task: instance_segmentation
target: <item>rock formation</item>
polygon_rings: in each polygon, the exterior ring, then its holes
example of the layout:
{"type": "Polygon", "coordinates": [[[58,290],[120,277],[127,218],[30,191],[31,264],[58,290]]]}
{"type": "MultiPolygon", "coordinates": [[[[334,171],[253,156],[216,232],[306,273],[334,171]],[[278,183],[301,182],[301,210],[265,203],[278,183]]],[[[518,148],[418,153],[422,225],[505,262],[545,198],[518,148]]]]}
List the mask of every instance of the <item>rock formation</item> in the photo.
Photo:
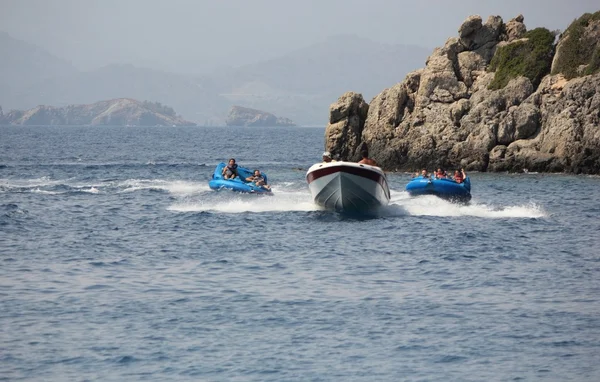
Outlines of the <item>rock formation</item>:
{"type": "Polygon", "coordinates": [[[237,106],[233,106],[230,111],[226,121],[226,126],[261,126],[265,127],[278,126],[297,126],[294,122],[286,118],[277,117],[270,113],[259,110],[237,106]]]}
{"type": "Polygon", "coordinates": [[[339,98],[338,102],[331,105],[330,110],[330,118],[329,125],[326,131],[326,141],[332,146],[337,148],[336,154],[344,158],[349,158],[352,160],[360,160],[359,144],[361,143],[361,133],[363,130],[367,115],[368,109],[368,105],[360,94],[349,92],[339,98]]]}
{"type": "Polygon", "coordinates": [[[176,115],[172,109],[158,103],[142,102],[131,99],[124,98],[98,102],[88,105],[71,105],[64,107],[38,106],[27,111],[13,110],[4,114],[0,113],[0,125],[76,125],[83,126],[87,125],[130,126],[196,126],[193,122],[187,121],[176,115]]]}
{"type": "Polygon", "coordinates": [[[448,40],[444,46],[436,49],[428,59],[425,68],[409,73],[404,80],[379,94],[367,105],[360,94],[348,92],[330,106],[330,120],[325,133],[325,147],[339,159],[358,160],[357,148],[363,144],[367,144],[371,156],[387,170],[413,171],[417,169],[438,167],[482,171],[534,171],[600,173],[600,44],[596,22],[600,23],[600,11],[574,22],[561,37],[554,53],[554,35],[543,27],[527,32],[521,15],[505,24],[499,16],[491,16],[484,24],[479,16],[470,16],[458,29],[459,36],[448,40]],[[565,64],[556,57],[564,57],[563,48],[573,50],[572,44],[562,43],[567,38],[585,42],[591,53],[565,64]],[[563,74],[566,68],[577,64],[578,73],[585,76],[568,80],[563,74]]]}

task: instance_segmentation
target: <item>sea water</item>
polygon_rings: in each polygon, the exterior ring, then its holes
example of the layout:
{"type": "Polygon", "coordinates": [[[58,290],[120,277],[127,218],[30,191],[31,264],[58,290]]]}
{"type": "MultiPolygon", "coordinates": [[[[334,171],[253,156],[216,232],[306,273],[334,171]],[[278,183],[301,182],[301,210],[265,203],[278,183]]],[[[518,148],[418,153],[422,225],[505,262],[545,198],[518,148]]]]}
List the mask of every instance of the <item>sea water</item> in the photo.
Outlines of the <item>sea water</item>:
{"type": "Polygon", "coordinates": [[[600,381],[600,177],[567,175],[471,173],[473,201],[467,205],[452,204],[432,196],[410,198],[403,189],[411,174],[389,173],[392,203],[375,217],[348,216],[321,210],[312,202],[305,178],[306,169],[319,160],[325,144],[323,128],[158,128],[78,127],[1,127],[0,132],[0,380],[63,381],[185,380],[194,381],[511,381],[515,380],[600,381]],[[234,157],[240,165],[267,173],[275,195],[265,196],[211,191],[207,185],[216,164],[234,157]]]}

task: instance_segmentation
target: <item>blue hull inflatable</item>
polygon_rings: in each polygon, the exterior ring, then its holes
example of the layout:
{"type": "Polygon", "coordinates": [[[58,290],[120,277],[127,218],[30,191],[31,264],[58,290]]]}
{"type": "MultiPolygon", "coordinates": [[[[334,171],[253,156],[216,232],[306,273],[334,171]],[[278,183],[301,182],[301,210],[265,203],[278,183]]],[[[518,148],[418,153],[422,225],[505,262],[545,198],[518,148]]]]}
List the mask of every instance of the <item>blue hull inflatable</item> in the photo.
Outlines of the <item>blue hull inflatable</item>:
{"type": "Polygon", "coordinates": [[[462,202],[468,202],[471,198],[470,188],[471,190],[470,180],[468,176],[465,179],[463,183],[458,183],[450,179],[433,179],[420,177],[413,178],[406,186],[406,190],[411,196],[426,195],[434,195],[447,200],[462,202]]]}
{"type": "MultiPolygon", "coordinates": [[[[223,168],[227,165],[225,163],[221,163],[216,167],[211,179],[209,182],[209,187],[214,190],[219,190],[226,189],[244,193],[261,194],[272,195],[272,191],[270,190],[245,181],[246,178],[253,175],[253,171],[242,167],[238,167],[238,174],[239,176],[233,179],[224,179],[222,175],[223,168]]],[[[266,183],[268,183],[268,179],[266,174],[262,173],[266,183]]]]}

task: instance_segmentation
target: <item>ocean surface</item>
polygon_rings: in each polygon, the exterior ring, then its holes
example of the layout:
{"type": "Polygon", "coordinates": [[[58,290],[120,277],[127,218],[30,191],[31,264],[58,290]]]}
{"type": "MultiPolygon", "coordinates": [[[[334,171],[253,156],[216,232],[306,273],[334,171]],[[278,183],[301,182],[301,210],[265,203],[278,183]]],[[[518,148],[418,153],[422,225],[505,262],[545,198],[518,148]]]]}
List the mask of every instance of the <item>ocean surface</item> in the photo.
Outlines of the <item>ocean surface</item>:
{"type": "Polygon", "coordinates": [[[388,173],[393,203],[376,217],[359,217],[318,210],[311,199],[305,179],[306,169],[319,160],[325,144],[323,128],[139,128],[83,127],[0,127],[0,381],[585,381],[600,381],[600,177],[564,175],[471,173],[473,202],[458,206],[433,197],[410,198],[403,190],[411,174],[388,173]],[[211,191],[207,185],[216,164],[235,156],[240,165],[266,171],[275,194],[271,197],[211,191]]]}

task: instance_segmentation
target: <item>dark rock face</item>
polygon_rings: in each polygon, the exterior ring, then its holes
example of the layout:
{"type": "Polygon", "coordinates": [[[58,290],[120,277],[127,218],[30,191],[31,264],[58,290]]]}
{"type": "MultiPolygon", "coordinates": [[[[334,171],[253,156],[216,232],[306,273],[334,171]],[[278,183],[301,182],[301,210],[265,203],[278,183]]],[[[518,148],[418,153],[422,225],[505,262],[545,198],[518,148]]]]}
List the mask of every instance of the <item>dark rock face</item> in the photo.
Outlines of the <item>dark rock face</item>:
{"type": "Polygon", "coordinates": [[[350,160],[356,161],[360,159],[359,146],[361,142],[361,137],[369,107],[360,94],[349,92],[341,96],[338,101],[330,106],[330,119],[326,134],[326,150],[331,152],[334,158],[347,158],[350,160]]]}
{"type": "Polygon", "coordinates": [[[5,114],[0,114],[0,124],[5,125],[85,125],[134,126],[196,126],[193,122],[186,121],[175,115],[166,115],[148,108],[146,104],[132,99],[114,99],[116,100],[103,101],[88,105],[71,105],[60,108],[48,106],[39,106],[26,111],[13,110],[5,114]]]}
{"type": "Polygon", "coordinates": [[[537,91],[517,108],[524,114],[519,118],[515,118],[515,139],[503,150],[498,149],[498,155],[490,159],[489,171],[518,171],[525,169],[532,171],[568,172],[581,173],[600,173],[600,75],[581,77],[567,82],[561,75],[546,77],[537,91]],[[535,127],[535,132],[531,133],[535,127]]]}
{"type": "Polygon", "coordinates": [[[421,168],[431,169],[441,167],[451,170],[462,167],[466,170],[489,171],[531,171],[600,173],[600,73],[568,81],[560,74],[544,77],[536,90],[530,79],[523,77],[515,77],[501,90],[489,90],[496,73],[487,71],[498,46],[515,43],[527,32],[521,15],[505,25],[500,17],[490,17],[484,25],[479,16],[470,16],[460,28],[458,38],[450,38],[443,47],[435,49],[424,68],[408,74],[404,81],[384,90],[367,105],[358,93],[345,93],[330,109],[330,120],[325,133],[325,147],[343,160],[357,160],[357,148],[366,143],[372,157],[387,170],[414,171],[421,168]]]}
{"type": "Polygon", "coordinates": [[[286,118],[279,118],[270,113],[254,109],[237,106],[233,106],[230,111],[226,121],[227,126],[261,126],[265,127],[278,126],[296,126],[294,122],[286,118]]]}

